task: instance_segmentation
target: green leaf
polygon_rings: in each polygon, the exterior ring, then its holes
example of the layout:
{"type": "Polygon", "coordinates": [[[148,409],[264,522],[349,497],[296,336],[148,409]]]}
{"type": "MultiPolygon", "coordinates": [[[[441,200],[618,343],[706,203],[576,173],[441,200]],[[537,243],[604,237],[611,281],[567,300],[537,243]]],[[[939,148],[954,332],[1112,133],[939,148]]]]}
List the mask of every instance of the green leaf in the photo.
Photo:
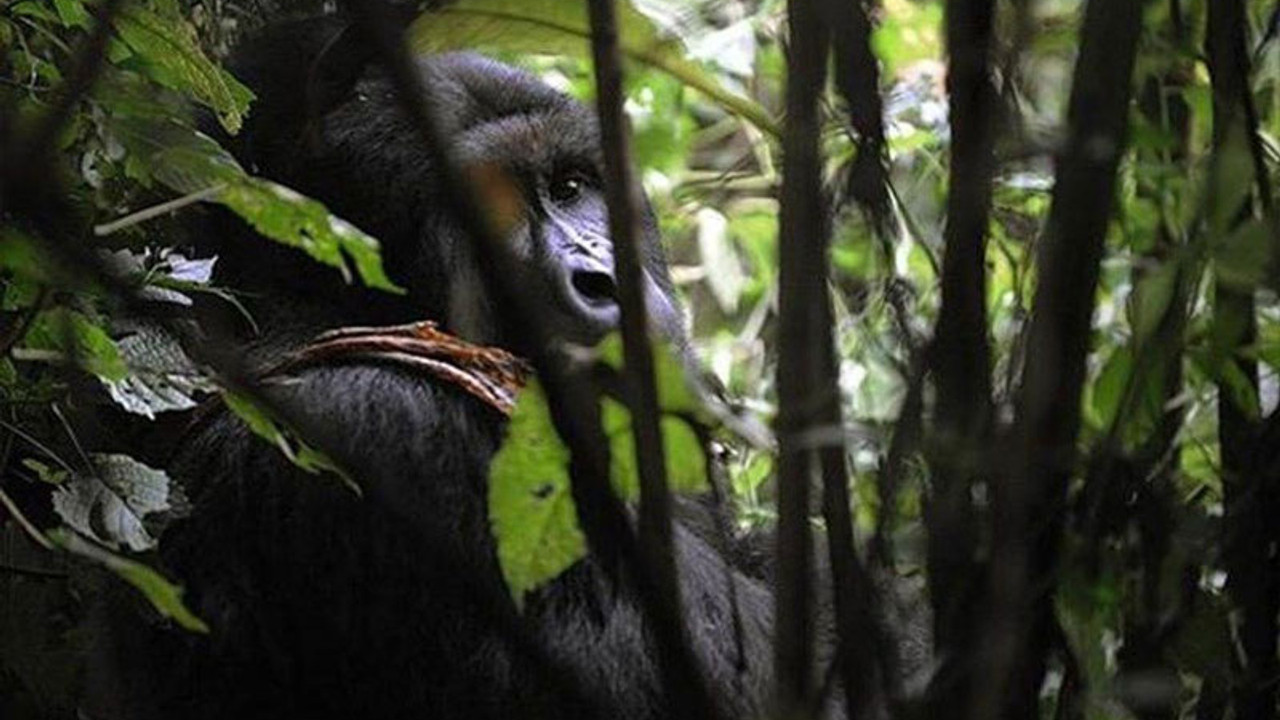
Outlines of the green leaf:
{"type": "Polygon", "coordinates": [[[266,237],[303,251],[316,260],[337,269],[348,283],[352,279],[349,267],[353,266],[366,285],[392,292],[403,292],[386,275],[381,262],[379,242],[331,213],[322,204],[279,184],[247,175],[235,160],[212,139],[177,122],[135,117],[114,122],[110,130],[135,160],[131,170],[137,179],[158,181],[180,193],[191,194],[217,189],[211,199],[230,208],[266,237]]]}
{"type": "Polygon", "coordinates": [[[1151,339],[1172,307],[1177,292],[1180,275],[1179,262],[1167,262],[1143,275],[1134,288],[1131,309],[1131,321],[1136,346],[1142,346],[1151,339]]]}
{"type": "MultiPolygon", "coordinates": [[[[707,418],[704,406],[691,385],[684,365],[670,348],[660,343],[653,346],[653,357],[659,409],[665,414],[685,414],[700,418],[707,418]]],[[[604,338],[596,348],[601,362],[616,371],[621,372],[623,364],[623,348],[621,334],[615,331],[604,338]]]]}
{"type": "Polygon", "coordinates": [[[84,541],[71,532],[64,529],[53,529],[48,534],[50,540],[67,551],[100,564],[139,590],[162,616],[172,619],[182,627],[192,632],[209,633],[209,626],[187,608],[182,601],[182,588],[144,564],[115,554],[84,541]]]}
{"type": "Polygon", "coordinates": [[[87,30],[90,28],[90,17],[81,0],[53,0],[54,7],[62,24],[67,27],[75,27],[87,30]]]}
{"type": "Polygon", "coordinates": [[[105,330],[83,314],[65,307],[60,307],[40,312],[33,321],[22,343],[23,348],[39,351],[54,351],[60,354],[60,358],[75,361],[87,371],[108,382],[121,380],[126,376],[128,369],[115,344],[105,330]]]}
{"type": "Polygon", "coordinates": [[[1207,200],[1210,237],[1221,238],[1227,235],[1234,226],[1244,204],[1249,198],[1255,179],[1252,157],[1241,122],[1235,122],[1226,130],[1226,139],[1215,157],[1210,173],[1210,190],[1207,200]]]}
{"type": "Polygon", "coordinates": [[[488,499],[490,521],[497,542],[499,562],[509,590],[518,606],[522,606],[526,593],[562,573],[586,554],[585,539],[578,525],[568,472],[569,452],[556,433],[544,393],[537,379],[532,379],[521,392],[507,428],[506,440],[490,465],[488,499]]]}
{"type": "MultiPolygon", "coordinates": [[[[0,270],[6,271],[33,284],[54,286],[66,290],[93,292],[94,288],[82,275],[68,271],[58,257],[49,251],[44,244],[13,227],[0,227],[0,270]]],[[[6,293],[6,306],[10,299],[6,293]]]]}
{"type": "MultiPolygon", "coordinates": [[[[491,463],[489,474],[489,513],[504,577],[518,606],[526,593],[561,574],[585,555],[586,547],[572,497],[569,470],[570,452],[557,435],[542,387],[534,379],[520,393],[502,447],[491,463]]],[[[700,492],[709,488],[704,448],[691,423],[704,416],[702,405],[687,383],[683,366],[666,347],[654,348],[660,409],[665,413],[661,421],[669,488],[679,492],[700,492]]],[[[611,459],[610,478],[614,490],[623,501],[634,501],[640,493],[630,410],[623,404],[606,397],[602,405],[602,426],[609,443],[611,459]]],[[[603,363],[616,367],[621,363],[621,337],[614,332],[596,348],[603,363]]]]}
{"type": "MultiPolygon", "coordinates": [[[[419,52],[439,52],[465,49],[496,50],[517,53],[554,54],[590,58],[590,28],[585,0],[460,0],[420,16],[409,30],[410,44],[419,52]]],[[[628,3],[620,3],[618,21],[620,50],[626,57],[668,73],[686,85],[703,93],[726,109],[776,137],[780,134],[778,125],[763,108],[750,100],[727,90],[699,66],[685,57],[684,49],[677,39],[662,37],[649,20],[628,3]]]]}
{"type": "Polygon", "coordinates": [[[268,408],[262,406],[247,396],[224,389],[223,399],[227,407],[246,424],[251,431],[277,448],[294,465],[311,474],[330,472],[339,477],[347,487],[357,494],[363,493],[358,484],[336,461],[303,441],[298,435],[275,417],[268,408]]]}
{"type": "Polygon", "coordinates": [[[196,29],[185,19],[176,3],[159,0],[126,4],[126,9],[118,14],[114,22],[115,28],[120,37],[142,62],[149,76],[160,84],[185,94],[215,111],[223,127],[232,134],[238,133],[253,97],[252,92],[205,55],[201,48],[196,29]]]}
{"type": "Polygon", "coordinates": [[[1227,286],[1246,291],[1250,291],[1263,285],[1272,278],[1274,224],[1265,219],[1257,219],[1246,223],[1214,244],[1213,250],[1214,270],[1217,281],[1227,286]]]}

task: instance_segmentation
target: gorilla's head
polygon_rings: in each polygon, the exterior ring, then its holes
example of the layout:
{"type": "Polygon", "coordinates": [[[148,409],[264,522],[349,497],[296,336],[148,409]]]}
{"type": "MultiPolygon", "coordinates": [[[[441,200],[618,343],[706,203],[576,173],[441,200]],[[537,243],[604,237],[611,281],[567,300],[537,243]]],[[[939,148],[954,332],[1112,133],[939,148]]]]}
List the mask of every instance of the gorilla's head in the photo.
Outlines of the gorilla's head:
{"type": "MultiPolygon", "coordinates": [[[[323,307],[333,324],[398,322],[425,318],[440,321],[451,331],[476,342],[507,344],[512,336],[482,279],[479,260],[444,197],[420,135],[398,103],[393,88],[371,60],[371,48],[357,47],[358,37],[332,18],[285,25],[246,45],[231,62],[232,69],[258,96],[244,131],[237,138],[224,139],[250,171],[308,193],[382,242],[384,265],[392,279],[409,292],[402,298],[344,286],[336,273],[313,265],[297,253],[275,249],[241,229],[219,232],[224,282],[323,307]]],[[[599,136],[594,112],[525,72],[470,53],[427,57],[418,61],[422,80],[429,87],[459,169],[477,182],[507,231],[506,239],[525,273],[515,280],[521,296],[542,304],[552,314],[553,330],[572,342],[592,343],[616,326],[618,320],[613,251],[603,193],[599,136]]],[[[656,329],[679,345],[685,336],[652,211],[646,203],[641,212],[641,248],[650,317],[656,329]]]]}

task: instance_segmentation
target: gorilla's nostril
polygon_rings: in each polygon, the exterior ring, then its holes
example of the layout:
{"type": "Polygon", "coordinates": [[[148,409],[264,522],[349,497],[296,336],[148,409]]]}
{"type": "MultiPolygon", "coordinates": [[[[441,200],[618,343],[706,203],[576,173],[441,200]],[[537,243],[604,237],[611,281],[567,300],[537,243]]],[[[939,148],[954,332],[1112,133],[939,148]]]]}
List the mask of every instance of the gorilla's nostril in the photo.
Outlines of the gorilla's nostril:
{"type": "Polygon", "coordinates": [[[610,274],[599,271],[579,271],[574,273],[571,281],[574,289],[583,300],[594,306],[615,304],[617,300],[617,289],[613,278],[610,274]]]}

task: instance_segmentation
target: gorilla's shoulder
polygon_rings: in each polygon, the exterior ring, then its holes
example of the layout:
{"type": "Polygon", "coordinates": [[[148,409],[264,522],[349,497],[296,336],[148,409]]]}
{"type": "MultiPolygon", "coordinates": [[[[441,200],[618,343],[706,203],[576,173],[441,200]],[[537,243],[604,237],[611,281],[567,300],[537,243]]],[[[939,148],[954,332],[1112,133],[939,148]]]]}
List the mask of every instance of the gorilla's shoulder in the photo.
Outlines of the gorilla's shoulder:
{"type": "MultiPolygon", "coordinates": [[[[444,473],[461,479],[486,465],[500,441],[504,420],[495,410],[453,385],[426,378],[392,366],[367,364],[324,365],[263,385],[266,395],[300,437],[331,457],[361,485],[368,479],[378,488],[394,487],[444,473]]],[[[292,482],[317,482],[289,464],[281,450],[253,433],[242,420],[226,409],[214,410],[193,433],[192,441],[176,461],[177,474],[187,481],[235,477],[289,476],[292,482]]],[[[198,486],[189,488],[198,496],[205,488],[198,486]]]]}

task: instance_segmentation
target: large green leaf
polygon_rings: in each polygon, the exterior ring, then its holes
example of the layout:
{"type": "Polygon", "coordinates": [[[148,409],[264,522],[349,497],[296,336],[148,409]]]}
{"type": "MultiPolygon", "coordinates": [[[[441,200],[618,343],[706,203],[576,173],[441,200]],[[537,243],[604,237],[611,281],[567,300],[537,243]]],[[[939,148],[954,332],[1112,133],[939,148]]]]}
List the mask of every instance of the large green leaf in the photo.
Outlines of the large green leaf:
{"type": "MultiPolygon", "coordinates": [[[[534,379],[520,394],[502,447],[492,462],[489,473],[489,512],[503,574],[518,605],[526,593],[561,574],[585,555],[586,547],[572,497],[568,468],[570,452],[557,435],[542,387],[534,379]]],[[[668,482],[673,491],[698,492],[708,489],[706,457],[701,440],[690,423],[703,416],[696,394],[688,387],[682,365],[666,347],[655,348],[655,364],[668,482]]],[[[602,399],[602,423],[611,453],[610,479],[615,492],[625,501],[633,501],[640,495],[631,414],[626,406],[610,398],[602,399]]],[[[601,363],[616,369],[621,361],[621,340],[615,332],[598,347],[601,363]]]]}
{"type": "Polygon", "coordinates": [[[235,160],[212,139],[177,122],[136,117],[118,120],[111,125],[112,134],[127,150],[131,158],[130,173],[141,181],[157,181],[179,192],[208,195],[210,200],[225,205],[251,224],[261,234],[286,245],[300,249],[316,260],[337,269],[346,281],[351,282],[350,264],[368,286],[395,292],[402,292],[386,275],[381,262],[379,242],[356,227],[329,213],[325,206],[282,185],[248,175],[235,160]]]}
{"type": "MultiPolygon", "coordinates": [[[[410,30],[410,42],[415,49],[426,53],[466,49],[495,50],[519,53],[559,54],[586,58],[590,56],[590,30],[586,0],[460,0],[419,17],[410,30]]],[[[729,111],[740,116],[774,136],[779,134],[778,125],[761,106],[726,89],[698,65],[686,58],[684,49],[678,39],[663,37],[647,18],[627,3],[620,3],[618,21],[620,49],[627,57],[669,73],[686,85],[703,93],[729,111]]]]}
{"type": "Polygon", "coordinates": [[[489,514],[498,549],[498,556],[504,577],[517,605],[521,605],[526,593],[560,574],[585,555],[585,540],[578,526],[575,506],[572,499],[568,469],[569,452],[555,432],[545,394],[535,378],[522,391],[509,423],[505,442],[491,463],[489,477],[489,514]]]}
{"type": "Polygon", "coordinates": [[[151,0],[126,4],[126,9],[117,15],[114,23],[117,33],[140,60],[148,75],[160,84],[185,94],[215,111],[222,125],[233,134],[239,131],[253,97],[253,93],[205,55],[201,48],[196,30],[184,17],[178,4],[172,0],[151,0]]]}

